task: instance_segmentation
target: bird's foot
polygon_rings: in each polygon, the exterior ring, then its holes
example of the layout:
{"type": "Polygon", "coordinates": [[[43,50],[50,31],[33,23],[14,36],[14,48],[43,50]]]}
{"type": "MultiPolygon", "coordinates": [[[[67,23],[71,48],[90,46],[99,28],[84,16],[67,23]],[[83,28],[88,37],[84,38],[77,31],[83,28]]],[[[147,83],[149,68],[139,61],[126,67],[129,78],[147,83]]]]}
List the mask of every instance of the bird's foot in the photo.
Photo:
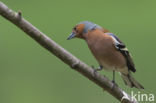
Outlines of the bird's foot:
{"type": "Polygon", "coordinates": [[[118,88],[118,84],[113,80],[112,79],[112,84],[113,84],[111,88],[113,89],[116,85],[118,88]]]}
{"type": "Polygon", "coordinates": [[[90,66],[96,71],[101,71],[103,68],[103,66],[98,66],[100,67],[96,68],[94,66],[90,66]]]}
{"type": "Polygon", "coordinates": [[[90,66],[92,67],[94,71],[94,74],[95,76],[97,71],[101,71],[103,68],[104,67],[100,66],[97,68],[94,67],[94,66],[90,66]]]}
{"type": "Polygon", "coordinates": [[[112,83],[115,84],[115,80],[112,80],[112,83]]]}

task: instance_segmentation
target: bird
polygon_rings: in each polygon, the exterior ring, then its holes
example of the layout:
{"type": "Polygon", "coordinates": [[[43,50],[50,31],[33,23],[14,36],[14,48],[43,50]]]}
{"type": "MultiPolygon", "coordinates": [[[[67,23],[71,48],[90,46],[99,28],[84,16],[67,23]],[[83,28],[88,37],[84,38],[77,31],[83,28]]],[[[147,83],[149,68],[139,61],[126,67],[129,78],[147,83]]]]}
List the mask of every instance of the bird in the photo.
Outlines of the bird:
{"type": "Polygon", "coordinates": [[[89,48],[97,61],[98,61],[99,65],[99,67],[95,70],[98,71],[104,69],[108,71],[113,71],[113,78],[112,82],[115,83],[115,72],[119,72],[125,84],[132,88],[133,87],[140,89],[144,89],[144,87],[132,76],[132,72],[135,73],[136,71],[134,63],[132,59],[131,55],[126,47],[126,46],[116,35],[112,33],[108,30],[100,26],[99,25],[89,21],[82,21],[72,28],[72,32],[67,39],[68,40],[72,39],[73,38],[79,38],[85,40],[89,48]]]}

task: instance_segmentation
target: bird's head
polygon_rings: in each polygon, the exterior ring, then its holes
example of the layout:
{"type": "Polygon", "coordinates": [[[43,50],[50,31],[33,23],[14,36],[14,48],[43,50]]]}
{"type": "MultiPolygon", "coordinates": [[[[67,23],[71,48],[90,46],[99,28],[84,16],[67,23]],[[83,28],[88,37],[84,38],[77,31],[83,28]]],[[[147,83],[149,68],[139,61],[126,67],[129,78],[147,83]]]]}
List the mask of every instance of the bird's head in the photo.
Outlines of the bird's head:
{"type": "Polygon", "coordinates": [[[84,21],[79,23],[75,26],[74,27],[72,30],[72,34],[71,32],[70,36],[66,39],[69,40],[75,37],[80,38],[82,38],[83,39],[85,34],[86,34],[90,31],[96,29],[103,29],[98,25],[88,21],[84,21]]]}

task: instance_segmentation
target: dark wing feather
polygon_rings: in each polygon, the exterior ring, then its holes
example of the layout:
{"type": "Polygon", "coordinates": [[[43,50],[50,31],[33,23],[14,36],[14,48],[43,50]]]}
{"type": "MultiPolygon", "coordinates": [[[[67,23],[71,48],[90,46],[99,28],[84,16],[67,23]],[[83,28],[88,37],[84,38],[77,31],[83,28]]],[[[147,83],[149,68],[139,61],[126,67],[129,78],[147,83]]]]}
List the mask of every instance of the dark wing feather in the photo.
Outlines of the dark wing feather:
{"type": "Polygon", "coordinates": [[[128,50],[124,44],[125,43],[122,43],[120,39],[118,37],[111,33],[106,33],[111,36],[115,39],[115,43],[117,43],[115,45],[116,49],[120,51],[122,55],[126,58],[127,64],[128,69],[134,72],[136,71],[133,61],[128,50]]]}

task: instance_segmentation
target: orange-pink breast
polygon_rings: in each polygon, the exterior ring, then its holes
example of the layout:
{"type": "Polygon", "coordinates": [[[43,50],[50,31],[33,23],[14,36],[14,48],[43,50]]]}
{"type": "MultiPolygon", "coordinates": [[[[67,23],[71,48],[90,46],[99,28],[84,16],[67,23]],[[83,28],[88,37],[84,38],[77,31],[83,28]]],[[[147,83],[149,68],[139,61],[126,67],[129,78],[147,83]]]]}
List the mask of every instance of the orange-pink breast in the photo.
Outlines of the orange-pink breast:
{"type": "Polygon", "coordinates": [[[105,67],[103,68],[110,69],[115,69],[124,68],[126,65],[126,61],[123,55],[118,51],[116,49],[114,45],[114,42],[112,38],[108,35],[99,30],[95,30],[91,32],[90,32],[87,34],[85,34],[85,39],[88,45],[88,46],[95,57],[99,63],[101,65],[105,67]]]}

